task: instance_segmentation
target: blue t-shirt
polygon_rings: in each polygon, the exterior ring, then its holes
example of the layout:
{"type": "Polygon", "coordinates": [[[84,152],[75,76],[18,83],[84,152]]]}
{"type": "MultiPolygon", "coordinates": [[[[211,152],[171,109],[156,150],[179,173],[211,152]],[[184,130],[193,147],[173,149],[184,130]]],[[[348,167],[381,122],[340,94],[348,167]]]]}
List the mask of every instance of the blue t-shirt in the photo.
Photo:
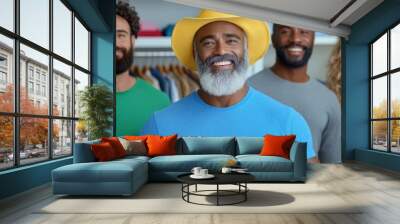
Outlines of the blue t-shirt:
{"type": "Polygon", "coordinates": [[[175,103],[161,110],[154,113],[147,122],[142,130],[141,134],[147,134],[168,135],[177,134],[180,136],[197,136],[220,137],[224,136],[257,137],[261,137],[267,134],[276,135],[286,135],[295,134],[297,142],[307,142],[307,157],[310,158],[316,156],[313,148],[311,132],[305,120],[297,111],[250,87],[245,97],[239,102],[231,106],[222,108],[213,106],[208,104],[201,99],[197,92],[195,92],[175,103]]]}

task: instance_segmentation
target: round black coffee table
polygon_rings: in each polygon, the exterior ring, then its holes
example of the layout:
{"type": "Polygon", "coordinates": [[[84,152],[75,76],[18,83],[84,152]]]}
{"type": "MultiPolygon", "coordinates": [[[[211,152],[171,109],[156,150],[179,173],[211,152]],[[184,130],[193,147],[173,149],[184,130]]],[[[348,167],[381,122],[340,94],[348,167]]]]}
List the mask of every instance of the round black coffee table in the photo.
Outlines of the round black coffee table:
{"type": "Polygon", "coordinates": [[[255,178],[253,175],[246,173],[230,173],[226,174],[218,173],[213,174],[215,177],[211,179],[194,179],[190,177],[191,173],[186,174],[178,175],[177,180],[183,184],[181,189],[182,193],[182,199],[187,202],[190,203],[202,205],[217,205],[217,206],[238,204],[247,200],[247,193],[249,190],[246,184],[255,180],[255,178]],[[190,196],[216,197],[216,204],[207,204],[197,203],[190,200],[190,196]],[[229,203],[220,203],[221,197],[231,197],[234,196],[241,196],[239,200],[229,203]],[[216,185],[216,190],[198,190],[196,185],[216,185]],[[234,185],[238,186],[238,190],[226,190],[220,189],[220,185],[234,185]],[[195,191],[190,191],[190,186],[195,185],[195,191]],[[206,194],[204,193],[215,192],[215,194],[206,194]]]}

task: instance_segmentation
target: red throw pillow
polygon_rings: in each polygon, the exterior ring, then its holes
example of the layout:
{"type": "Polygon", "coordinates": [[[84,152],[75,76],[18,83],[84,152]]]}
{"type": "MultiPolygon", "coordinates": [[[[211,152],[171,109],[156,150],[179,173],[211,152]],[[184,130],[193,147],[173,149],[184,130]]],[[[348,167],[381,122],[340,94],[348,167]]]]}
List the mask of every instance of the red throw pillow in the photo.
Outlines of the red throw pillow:
{"type": "Polygon", "coordinates": [[[123,146],[120,142],[118,138],[116,137],[104,137],[100,140],[103,142],[107,142],[110,143],[117,157],[118,158],[125,157],[126,155],[126,151],[123,146]]]}
{"type": "Polygon", "coordinates": [[[148,149],[148,156],[155,157],[153,156],[170,155],[176,155],[176,147],[177,135],[175,134],[176,135],[166,136],[162,136],[154,135],[148,136],[146,141],[148,149]]]}
{"type": "Polygon", "coordinates": [[[109,142],[104,142],[97,144],[93,144],[91,145],[91,149],[97,161],[101,161],[99,162],[105,161],[109,161],[117,158],[117,157],[114,150],[112,146],[109,142]]]}
{"type": "Polygon", "coordinates": [[[260,153],[260,155],[265,156],[278,156],[283,157],[287,159],[290,159],[290,150],[293,143],[295,141],[296,135],[281,136],[265,135],[264,138],[264,144],[262,149],[260,153]]]}

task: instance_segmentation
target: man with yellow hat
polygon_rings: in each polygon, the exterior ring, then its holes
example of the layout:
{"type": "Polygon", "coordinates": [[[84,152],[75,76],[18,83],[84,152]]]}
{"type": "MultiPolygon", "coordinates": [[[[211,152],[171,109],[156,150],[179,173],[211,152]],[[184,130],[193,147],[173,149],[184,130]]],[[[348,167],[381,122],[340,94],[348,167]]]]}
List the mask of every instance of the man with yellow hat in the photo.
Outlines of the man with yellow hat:
{"type": "Polygon", "coordinates": [[[155,112],[145,125],[142,134],[172,135],[176,133],[180,136],[247,136],[260,137],[267,134],[274,135],[296,135],[296,141],[307,142],[307,158],[315,157],[310,129],[302,116],[292,108],[281,103],[247,85],[248,74],[247,69],[249,64],[253,64],[265,54],[269,45],[269,31],[265,22],[209,10],[202,10],[197,18],[185,18],[177,22],[172,35],[172,47],[179,61],[191,70],[199,72],[201,86],[199,90],[160,111],[155,112]]]}

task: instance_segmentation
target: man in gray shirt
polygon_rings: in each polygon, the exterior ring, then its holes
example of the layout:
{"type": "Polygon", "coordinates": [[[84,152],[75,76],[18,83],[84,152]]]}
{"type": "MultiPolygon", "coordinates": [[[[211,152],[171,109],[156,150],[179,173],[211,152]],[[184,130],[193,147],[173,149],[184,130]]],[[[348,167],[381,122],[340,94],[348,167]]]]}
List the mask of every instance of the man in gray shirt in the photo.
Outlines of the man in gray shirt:
{"type": "Polygon", "coordinates": [[[332,91],[318,81],[307,76],[307,64],[312,52],[314,41],[314,32],[308,30],[280,25],[275,24],[273,29],[272,42],[277,55],[275,64],[270,68],[264,70],[249,79],[249,84],[258,90],[292,107],[302,114],[310,127],[313,136],[314,148],[320,162],[331,163],[341,163],[341,113],[338,100],[332,91]]]}

